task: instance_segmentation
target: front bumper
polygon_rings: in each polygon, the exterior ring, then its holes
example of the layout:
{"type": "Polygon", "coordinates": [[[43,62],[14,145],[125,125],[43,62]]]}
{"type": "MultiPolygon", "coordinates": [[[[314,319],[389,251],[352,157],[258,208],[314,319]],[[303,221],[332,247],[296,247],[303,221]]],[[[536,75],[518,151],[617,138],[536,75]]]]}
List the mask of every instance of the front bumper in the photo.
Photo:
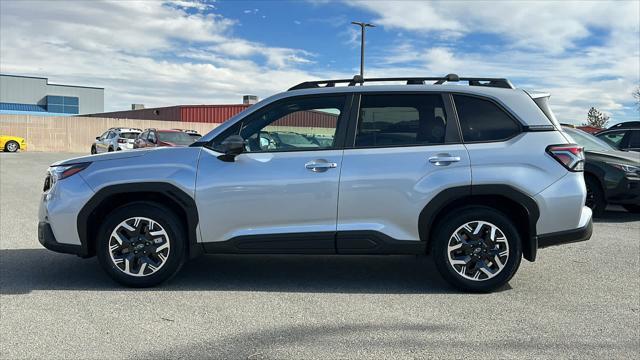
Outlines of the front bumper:
{"type": "Polygon", "coordinates": [[[38,223],[38,239],[40,243],[47,249],[56,252],[70,254],[74,254],[83,257],[87,256],[85,249],[80,245],[66,244],[57,242],[57,241],[49,223],[42,221],[38,223]]]}
{"type": "Polygon", "coordinates": [[[640,205],[640,179],[636,177],[632,178],[629,178],[625,176],[617,185],[615,188],[607,190],[607,200],[609,203],[622,205],[625,204],[640,205]]]}

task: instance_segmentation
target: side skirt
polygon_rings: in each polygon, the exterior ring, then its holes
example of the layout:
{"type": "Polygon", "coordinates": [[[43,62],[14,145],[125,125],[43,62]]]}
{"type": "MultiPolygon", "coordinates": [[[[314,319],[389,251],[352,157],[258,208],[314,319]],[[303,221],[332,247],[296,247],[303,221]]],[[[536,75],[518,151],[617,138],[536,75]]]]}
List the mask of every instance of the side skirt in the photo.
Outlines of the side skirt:
{"type": "Polygon", "coordinates": [[[296,233],[240,236],[226,241],[218,242],[208,242],[202,244],[205,252],[211,254],[335,254],[368,255],[374,254],[383,255],[400,254],[417,255],[426,254],[426,242],[418,241],[397,240],[377,231],[342,231],[340,232],[296,233]]]}

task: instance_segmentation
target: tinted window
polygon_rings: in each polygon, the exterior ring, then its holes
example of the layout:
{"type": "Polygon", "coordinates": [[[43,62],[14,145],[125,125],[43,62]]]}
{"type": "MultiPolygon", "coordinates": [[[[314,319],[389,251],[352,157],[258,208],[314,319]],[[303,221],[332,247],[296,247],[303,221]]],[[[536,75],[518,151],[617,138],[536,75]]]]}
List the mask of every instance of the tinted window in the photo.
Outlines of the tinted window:
{"type": "Polygon", "coordinates": [[[189,145],[193,143],[194,139],[187,134],[183,132],[177,132],[179,131],[171,132],[167,132],[159,131],[157,134],[160,141],[167,142],[177,145],[189,145]]]}
{"type": "Polygon", "coordinates": [[[630,135],[629,142],[627,147],[635,149],[640,148],[640,131],[636,130],[632,130],[631,132],[630,130],[630,135]]]}
{"type": "Polygon", "coordinates": [[[617,148],[619,147],[622,140],[626,132],[622,131],[615,131],[613,132],[608,132],[604,134],[598,134],[597,136],[613,146],[617,148]]]}
{"type": "Polygon", "coordinates": [[[441,95],[437,94],[419,94],[413,95],[399,94],[397,95],[363,95],[361,101],[357,132],[355,142],[356,147],[402,146],[443,144],[445,140],[445,132],[447,120],[441,95]]]}
{"type": "Polygon", "coordinates": [[[454,99],[462,131],[464,141],[468,142],[487,141],[495,141],[507,139],[515,135],[519,132],[519,127],[515,121],[506,113],[494,103],[490,101],[474,97],[459,95],[454,95],[454,99]]]}
{"type": "Polygon", "coordinates": [[[140,133],[132,132],[124,132],[120,133],[120,135],[121,138],[130,139],[135,139],[138,135],[140,133]]]}
{"type": "Polygon", "coordinates": [[[109,139],[114,139],[112,138],[116,137],[117,134],[115,132],[111,131],[110,133],[109,131],[108,138],[109,139]]]}
{"type": "Polygon", "coordinates": [[[155,143],[157,139],[156,138],[155,132],[151,131],[150,131],[148,135],[148,140],[151,142],[155,143]]]}

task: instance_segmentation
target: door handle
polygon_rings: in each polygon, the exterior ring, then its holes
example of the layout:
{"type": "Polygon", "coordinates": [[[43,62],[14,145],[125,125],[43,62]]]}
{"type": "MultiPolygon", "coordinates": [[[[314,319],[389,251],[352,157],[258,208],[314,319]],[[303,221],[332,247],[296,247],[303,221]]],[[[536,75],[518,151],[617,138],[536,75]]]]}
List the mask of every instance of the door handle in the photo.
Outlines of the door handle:
{"type": "Polygon", "coordinates": [[[458,162],[462,159],[458,156],[453,156],[449,154],[438,154],[435,156],[433,156],[428,159],[430,163],[431,163],[437,166],[446,166],[454,162],[458,162]]]}
{"type": "Polygon", "coordinates": [[[329,162],[327,160],[323,159],[316,159],[318,160],[313,160],[305,164],[305,168],[314,172],[324,172],[328,170],[328,169],[337,168],[337,163],[329,162]]]}

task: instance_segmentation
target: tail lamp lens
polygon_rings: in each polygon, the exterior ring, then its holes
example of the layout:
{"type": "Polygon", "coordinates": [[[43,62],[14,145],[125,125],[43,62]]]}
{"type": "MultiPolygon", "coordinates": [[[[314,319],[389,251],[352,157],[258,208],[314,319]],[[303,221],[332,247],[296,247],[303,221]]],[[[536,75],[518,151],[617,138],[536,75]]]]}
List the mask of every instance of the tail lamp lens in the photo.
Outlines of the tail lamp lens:
{"type": "Polygon", "coordinates": [[[121,144],[127,143],[127,139],[121,138],[119,140],[118,138],[118,143],[122,143],[121,144]]]}
{"type": "Polygon", "coordinates": [[[579,146],[575,144],[564,144],[562,145],[551,145],[547,147],[546,151],[557,161],[570,171],[577,172],[584,170],[584,162],[585,160],[583,147],[579,146]]]}

